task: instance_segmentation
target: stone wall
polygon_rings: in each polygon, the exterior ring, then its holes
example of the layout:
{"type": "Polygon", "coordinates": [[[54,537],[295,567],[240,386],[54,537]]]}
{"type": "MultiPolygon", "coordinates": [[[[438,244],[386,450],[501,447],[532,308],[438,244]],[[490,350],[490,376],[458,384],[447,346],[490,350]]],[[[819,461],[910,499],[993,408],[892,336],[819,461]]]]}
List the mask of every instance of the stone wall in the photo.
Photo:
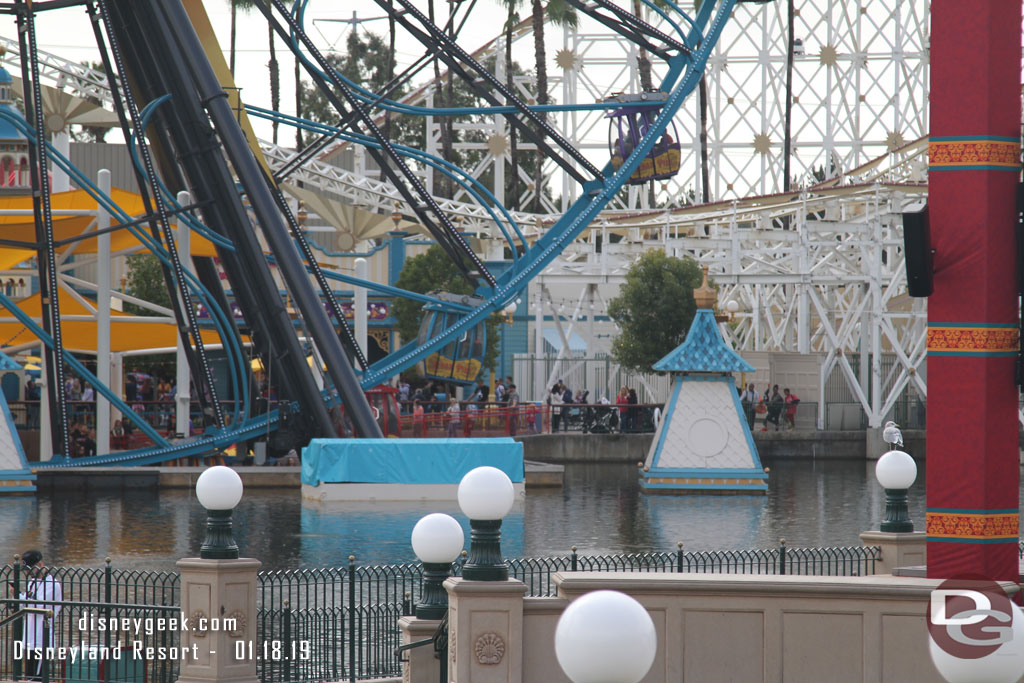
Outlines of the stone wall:
{"type": "MultiPolygon", "coordinates": [[[[451,634],[450,673],[452,683],[570,683],[559,667],[554,652],[554,633],[561,613],[572,600],[592,590],[617,590],[633,596],[650,612],[659,639],[655,661],[643,683],[706,681],[780,682],[785,681],[827,681],[834,683],[873,681],[943,681],[929,659],[926,613],[930,593],[941,581],[893,576],[839,577],[569,572],[555,574],[558,598],[515,598],[521,591],[516,580],[474,591],[461,579],[447,580],[452,613],[460,615],[451,634]]],[[[406,671],[406,681],[437,681],[436,659],[431,670],[406,671]]],[[[1019,591],[1015,583],[1002,586],[1011,595],[1019,591]]]]}
{"type": "MultiPolygon", "coordinates": [[[[523,443],[525,459],[541,462],[625,462],[634,463],[645,460],[654,434],[588,434],[568,432],[566,433],[520,436],[514,437],[523,443]]],[[[809,458],[824,459],[847,458],[864,459],[872,456],[876,459],[888,449],[880,437],[869,439],[869,431],[804,431],[754,432],[754,438],[760,458],[809,458]]],[[[925,458],[925,436],[923,430],[908,430],[904,432],[905,449],[917,459],[925,458]]]]}

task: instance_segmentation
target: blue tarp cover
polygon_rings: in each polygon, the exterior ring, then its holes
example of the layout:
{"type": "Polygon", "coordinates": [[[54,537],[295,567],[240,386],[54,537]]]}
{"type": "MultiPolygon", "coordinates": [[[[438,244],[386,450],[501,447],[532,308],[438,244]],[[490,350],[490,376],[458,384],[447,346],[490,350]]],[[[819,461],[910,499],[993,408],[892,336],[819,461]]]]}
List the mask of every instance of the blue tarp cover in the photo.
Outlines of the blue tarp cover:
{"type": "Polygon", "coordinates": [[[502,469],[514,483],[524,482],[523,446],[512,438],[392,439],[314,439],[302,451],[302,483],[315,486],[324,483],[458,484],[466,473],[477,467],[487,465],[502,469]]]}

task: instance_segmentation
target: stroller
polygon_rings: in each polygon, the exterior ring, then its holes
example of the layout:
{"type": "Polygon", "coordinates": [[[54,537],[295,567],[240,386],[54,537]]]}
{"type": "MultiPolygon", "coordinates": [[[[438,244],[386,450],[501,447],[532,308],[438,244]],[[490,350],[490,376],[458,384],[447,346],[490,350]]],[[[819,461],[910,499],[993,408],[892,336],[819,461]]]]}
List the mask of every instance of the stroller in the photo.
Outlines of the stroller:
{"type": "MultiPolygon", "coordinates": [[[[585,420],[585,409],[576,407],[563,407],[563,419],[565,423],[564,429],[569,430],[579,425],[582,430],[585,420]]],[[[565,406],[573,405],[586,404],[589,391],[582,391],[576,395],[574,402],[565,406]]]]}
{"type": "Polygon", "coordinates": [[[611,433],[615,431],[619,423],[618,412],[615,406],[608,404],[597,406],[588,406],[585,410],[583,418],[582,431],[585,433],[611,433]]]}

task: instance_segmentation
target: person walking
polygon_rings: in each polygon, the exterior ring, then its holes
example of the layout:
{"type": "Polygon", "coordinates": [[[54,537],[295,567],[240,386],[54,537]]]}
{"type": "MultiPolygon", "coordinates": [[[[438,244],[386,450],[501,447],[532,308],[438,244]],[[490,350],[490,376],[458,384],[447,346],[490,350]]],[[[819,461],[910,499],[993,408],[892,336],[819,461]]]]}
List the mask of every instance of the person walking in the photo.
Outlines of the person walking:
{"type": "Polygon", "coordinates": [[[44,663],[43,648],[54,647],[56,642],[54,621],[61,611],[60,603],[63,599],[61,584],[48,570],[43,561],[42,553],[38,550],[32,549],[24,552],[21,559],[25,580],[25,590],[19,596],[23,607],[53,610],[53,619],[39,614],[29,614],[24,617],[23,643],[26,656],[25,677],[31,680],[42,680],[44,663]],[[44,638],[44,622],[49,627],[48,643],[44,638]]]}
{"type": "Polygon", "coordinates": [[[510,382],[507,386],[507,411],[509,430],[509,434],[514,437],[517,433],[518,421],[518,415],[520,399],[515,385],[510,382]]]}
{"type": "Polygon", "coordinates": [[[457,431],[460,421],[460,404],[456,397],[453,395],[450,400],[447,417],[448,422],[447,429],[447,434],[448,438],[455,438],[457,435],[457,431]]]}
{"type": "Polygon", "coordinates": [[[618,407],[619,427],[620,434],[630,430],[630,426],[628,423],[628,391],[626,387],[621,387],[616,397],[615,403],[618,407]]]}
{"type": "Polygon", "coordinates": [[[419,399],[414,399],[412,411],[413,429],[413,436],[416,438],[424,438],[426,435],[425,410],[419,399]]]}
{"type": "Polygon", "coordinates": [[[551,430],[554,434],[559,431],[561,416],[560,412],[562,401],[561,385],[559,380],[552,388],[549,393],[548,400],[548,404],[551,408],[551,430]]]}
{"type": "Polygon", "coordinates": [[[569,430],[571,406],[574,402],[573,393],[570,388],[563,384],[562,399],[561,418],[562,428],[564,432],[569,430]]]}
{"type": "Polygon", "coordinates": [[[755,408],[760,399],[754,387],[754,383],[750,383],[740,396],[741,403],[750,429],[753,431],[755,415],[755,408]]]}
{"type": "Polygon", "coordinates": [[[772,386],[772,393],[770,397],[767,401],[767,410],[764,425],[761,431],[768,431],[768,422],[772,422],[775,426],[775,431],[778,431],[780,426],[780,417],[785,404],[783,397],[779,393],[779,389],[777,384],[772,386]]]}
{"type": "Polygon", "coordinates": [[[799,397],[788,388],[784,388],[785,416],[785,423],[786,429],[791,430],[795,429],[795,417],[798,405],[800,401],[799,397]]]}

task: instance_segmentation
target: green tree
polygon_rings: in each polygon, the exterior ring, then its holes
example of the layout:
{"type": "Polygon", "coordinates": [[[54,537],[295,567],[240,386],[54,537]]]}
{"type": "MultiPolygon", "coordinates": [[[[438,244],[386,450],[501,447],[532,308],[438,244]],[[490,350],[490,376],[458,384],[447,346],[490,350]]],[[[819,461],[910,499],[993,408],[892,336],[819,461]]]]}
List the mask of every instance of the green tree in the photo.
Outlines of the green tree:
{"type": "MultiPolygon", "coordinates": [[[[396,284],[400,288],[419,293],[425,293],[439,290],[455,294],[473,294],[473,289],[440,246],[434,245],[425,252],[406,260],[396,284]]],[[[423,314],[421,302],[403,298],[397,298],[392,301],[391,311],[397,322],[397,328],[403,342],[416,339],[423,314]]],[[[492,370],[496,367],[498,352],[498,327],[502,317],[494,313],[486,322],[487,341],[482,365],[485,370],[492,370]]]]}
{"type": "MultiPolygon", "coordinates": [[[[156,256],[150,253],[128,255],[127,294],[154,304],[168,308],[172,306],[171,298],[166,286],[160,261],[156,256]]],[[[137,315],[153,315],[152,311],[133,304],[126,303],[124,307],[125,312],[137,315]]]]}
{"type": "Polygon", "coordinates": [[[662,249],[646,252],[629,270],[619,296],[609,301],[608,314],[619,327],[620,332],[613,342],[612,356],[623,366],[631,370],[643,372],[650,371],[652,365],[683,342],[697,309],[692,292],[702,283],[702,270],[694,261],[667,256],[662,249]]]}

